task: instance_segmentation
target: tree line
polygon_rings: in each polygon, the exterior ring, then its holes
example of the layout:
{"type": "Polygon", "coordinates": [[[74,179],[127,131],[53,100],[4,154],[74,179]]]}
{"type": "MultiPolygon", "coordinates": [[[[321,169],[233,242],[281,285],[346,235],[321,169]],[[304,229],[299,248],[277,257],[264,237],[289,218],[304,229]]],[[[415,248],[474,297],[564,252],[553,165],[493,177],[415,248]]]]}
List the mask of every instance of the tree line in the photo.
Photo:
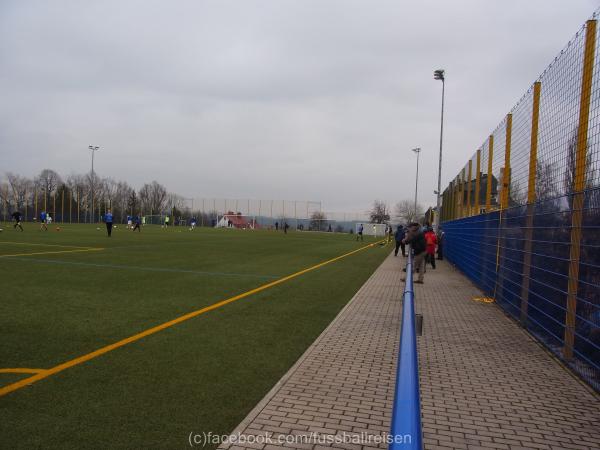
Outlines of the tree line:
{"type": "Polygon", "coordinates": [[[101,177],[96,173],[72,174],[64,178],[53,169],[44,169],[37,176],[30,178],[10,172],[6,173],[0,184],[0,198],[5,216],[17,210],[29,218],[37,217],[42,211],[50,212],[64,222],[67,216],[71,220],[90,222],[93,216],[96,221],[109,207],[118,221],[122,221],[129,215],[149,215],[184,210],[184,197],[170,192],[164,186],[156,181],[145,183],[138,191],[125,181],[118,181],[109,177],[101,177]],[[94,206],[92,215],[92,202],[94,206]]]}

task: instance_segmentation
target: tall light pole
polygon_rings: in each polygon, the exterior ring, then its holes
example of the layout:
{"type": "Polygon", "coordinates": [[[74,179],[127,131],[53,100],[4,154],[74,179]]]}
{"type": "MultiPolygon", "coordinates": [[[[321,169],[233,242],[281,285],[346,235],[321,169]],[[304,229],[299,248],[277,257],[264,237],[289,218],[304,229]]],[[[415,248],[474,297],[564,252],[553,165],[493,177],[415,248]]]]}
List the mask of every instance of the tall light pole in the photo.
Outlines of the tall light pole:
{"type": "Polygon", "coordinates": [[[411,150],[417,154],[416,176],[415,189],[415,195],[414,206],[415,216],[416,218],[417,210],[417,203],[418,187],[418,183],[419,163],[419,158],[421,150],[422,149],[418,147],[411,150]]]}
{"type": "Polygon", "coordinates": [[[445,75],[445,71],[443,69],[439,69],[434,71],[434,80],[442,80],[442,92],[441,115],[440,141],[439,158],[438,176],[437,195],[437,203],[435,218],[435,231],[439,233],[440,220],[441,198],[441,181],[442,159],[443,128],[444,108],[445,75]]]}
{"type": "Polygon", "coordinates": [[[90,145],[88,148],[93,151],[92,152],[91,177],[91,223],[94,223],[94,153],[99,150],[100,146],[94,146],[90,145]]]}

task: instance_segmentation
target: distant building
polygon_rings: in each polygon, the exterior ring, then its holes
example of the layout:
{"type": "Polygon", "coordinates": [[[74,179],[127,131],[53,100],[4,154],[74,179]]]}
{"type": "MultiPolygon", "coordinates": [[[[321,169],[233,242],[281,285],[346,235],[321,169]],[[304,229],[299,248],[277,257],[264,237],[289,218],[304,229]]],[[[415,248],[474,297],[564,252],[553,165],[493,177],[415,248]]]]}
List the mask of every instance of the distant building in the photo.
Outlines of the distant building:
{"type": "Polygon", "coordinates": [[[236,213],[229,211],[221,217],[221,219],[216,223],[215,228],[226,228],[249,229],[253,229],[260,228],[256,221],[253,217],[243,216],[240,212],[236,213]]]}

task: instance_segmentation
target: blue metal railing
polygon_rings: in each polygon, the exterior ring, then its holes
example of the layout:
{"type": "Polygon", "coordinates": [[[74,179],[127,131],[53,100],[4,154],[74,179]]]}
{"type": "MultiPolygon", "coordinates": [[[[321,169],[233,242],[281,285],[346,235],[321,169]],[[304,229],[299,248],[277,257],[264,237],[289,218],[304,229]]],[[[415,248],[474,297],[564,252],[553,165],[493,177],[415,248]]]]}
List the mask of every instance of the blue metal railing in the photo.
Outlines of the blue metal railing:
{"type": "Polygon", "coordinates": [[[406,282],[403,297],[403,307],[400,344],[395,393],[394,400],[389,443],[389,450],[402,449],[422,449],[422,439],[419,382],[417,350],[414,302],[413,275],[413,261],[412,248],[409,248],[409,255],[406,270],[406,282]]]}

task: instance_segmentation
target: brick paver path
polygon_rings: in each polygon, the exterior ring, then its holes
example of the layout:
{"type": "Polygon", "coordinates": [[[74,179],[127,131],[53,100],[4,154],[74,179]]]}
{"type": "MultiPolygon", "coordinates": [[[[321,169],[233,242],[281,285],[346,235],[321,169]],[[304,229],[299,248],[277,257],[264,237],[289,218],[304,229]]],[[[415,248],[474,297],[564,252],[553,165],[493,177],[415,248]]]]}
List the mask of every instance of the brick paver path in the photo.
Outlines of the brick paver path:
{"type": "MultiPolygon", "coordinates": [[[[468,280],[444,261],[436,270],[428,270],[424,285],[416,285],[416,311],[424,315],[424,333],[418,340],[424,441],[426,449],[532,448],[553,449],[600,449],[600,400],[591,390],[580,383],[495,305],[475,302],[472,298],[482,295],[468,280]]],[[[353,449],[388,448],[385,444],[376,444],[375,439],[388,431],[393,398],[400,326],[403,258],[395,258],[391,255],[377,270],[346,307],[292,368],[237,428],[234,433],[257,438],[261,443],[221,447],[234,449],[257,448],[265,450],[282,447],[304,449],[338,448],[353,449]],[[334,435],[347,441],[343,444],[330,442],[334,435]],[[305,442],[289,436],[307,435],[305,442]],[[279,443],[277,439],[290,439],[289,443],[279,443]],[[364,439],[361,445],[355,439],[364,439]]]]}

